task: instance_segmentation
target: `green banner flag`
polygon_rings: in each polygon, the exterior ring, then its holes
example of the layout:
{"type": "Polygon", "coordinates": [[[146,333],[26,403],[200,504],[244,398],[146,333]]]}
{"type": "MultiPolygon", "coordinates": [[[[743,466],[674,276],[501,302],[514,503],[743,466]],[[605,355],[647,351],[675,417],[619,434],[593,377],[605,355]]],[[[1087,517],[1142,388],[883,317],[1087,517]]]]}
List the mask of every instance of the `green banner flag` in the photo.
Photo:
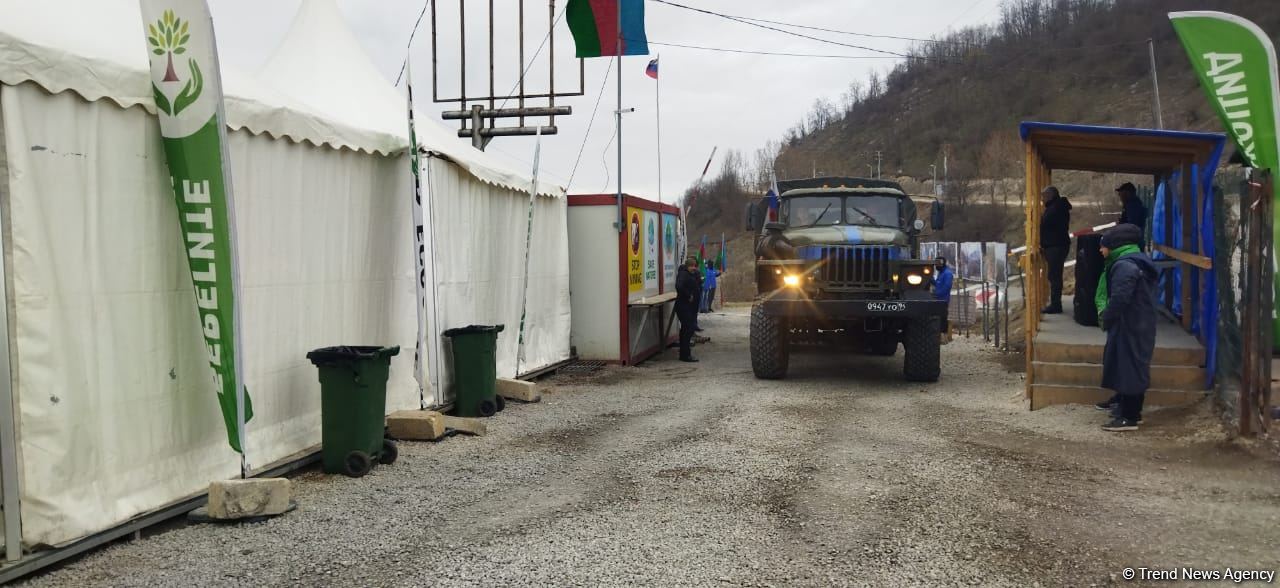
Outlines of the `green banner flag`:
{"type": "MultiPolygon", "coordinates": [[[[1255,23],[1224,12],[1170,12],[1171,22],[1188,55],[1202,86],[1240,153],[1252,167],[1280,172],[1280,144],[1277,137],[1277,116],[1280,111],[1280,89],[1275,48],[1268,36],[1255,23]]],[[[1273,227],[1276,246],[1280,247],[1280,216],[1275,216],[1273,227]]],[[[1276,343],[1280,345],[1280,321],[1273,330],[1276,343]]],[[[1280,272],[1274,285],[1280,299],[1280,272]]],[[[1276,191],[1273,202],[1280,205],[1280,190],[1276,191]]],[[[1280,206],[1273,205],[1273,215],[1280,215],[1280,206]]]]}
{"type": "Polygon", "coordinates": [[[205,0],[141,0],[143,27],[149,52],[153,94],[186,254],[194,287],[198,323],[207,347],[212,377],[231,447],[244,456],[244,427],[253,415],[249,397],[244,389],[240,356],[240,326],[237,302],[238,288],[233,199],[226,148],[222,90],[212,21],[205,0]]]}

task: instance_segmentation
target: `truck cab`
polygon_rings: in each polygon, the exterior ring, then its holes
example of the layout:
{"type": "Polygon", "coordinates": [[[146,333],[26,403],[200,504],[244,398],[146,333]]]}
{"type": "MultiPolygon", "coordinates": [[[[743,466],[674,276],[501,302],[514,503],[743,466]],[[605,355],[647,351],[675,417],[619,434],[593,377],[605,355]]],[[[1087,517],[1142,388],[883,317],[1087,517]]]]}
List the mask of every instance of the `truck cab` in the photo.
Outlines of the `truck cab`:
{"type": "MultiPolygon", "coordinates": [[[[782,378],[787,372],[791,350],[806,346],[837,346],[847,350],[888,356],[896,354],[899,344],[905,348],[904,375],[910,381],[936,381],[940,375],[940,334],[948,303],[935,299],[932,293],[934,261],[919,259],[919,238],[926,224],[917,217],[916,203],[894,182],[857,178],[819,178],[780,183],[776,213],[758,205],[750,211],[749,229],[757,231],[755,268],[757,295],[752,307],[751,338],[753,372],[760,378],[782,378]]],[[[934,230],[942,228],[943,206],[935,201],[930,214],[934,230]]]]}

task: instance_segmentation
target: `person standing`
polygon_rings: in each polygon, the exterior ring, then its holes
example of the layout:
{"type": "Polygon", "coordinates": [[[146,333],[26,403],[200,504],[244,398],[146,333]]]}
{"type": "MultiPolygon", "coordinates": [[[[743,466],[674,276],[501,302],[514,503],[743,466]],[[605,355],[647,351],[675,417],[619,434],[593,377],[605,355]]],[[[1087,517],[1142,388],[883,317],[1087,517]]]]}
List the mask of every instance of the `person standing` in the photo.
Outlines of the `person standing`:
{"type": "MultiPolygon", "coordinates": [[[[948,308],[954,281],[954,273],[948,265],[944,257],[937,257],[935,261],[935,274],[933,288],[933,295],[936,300],[944,301],[948,303],[948,308]]],[[[942,317],[941,331],[945,337],[949,337],[949,312],[942,317]]]]}
{"type": "Polygon", "coordinates": [[[1069,230],[1072,205],[1065,197],[1061,196],[1056,186],[1049,186],[1041,193],[1044,209],[1040,224],[1040,248],[1047,264],[1047,276],[1050,288],[1049,304],[1041,311],[1046,314],[1059,314],[1063,312],[1062,301],[1064,266],[1070,250],[1071,238],[1069,230]]]}
{"type": "Polygon", "coordinates": [[[713,261],[709,260],[706,263],[702,288],[703,296],[702,313],[709,313],[713,311],[714,303],[718,282],[718,277],[723,273],[716,269],[713,261]]]}
{"type": "Polygon", "coordinates": [[[679,343],[680,347],[680,361],[687,362],[697,362],[692,353],[692,341],[697,324],[701,288],[697,260],[691,256],[679,270],[676,277],[676,294],[675,311],[680,323],[679,343]]]}
{"type": "Polygon", "coordinates": [[[1158,273],[1153,262],[1138,246],[1144,235],[1142,229],[1133,224],[1121,224],[1108,231],[1103,237],[1101,247],[1105,260],[1105,268],[1096,293],[1100,323],[1106,331],[1106,343],[1104,349],[1102,387],[1113,391],[1112,419],[1102,427],[1105,431],[1118,432],[1138,430],[1146,392],[1150,385],[1150,366],[1154,351],[1156,332],[1156,317],[1155,298],[1158,273]]]}
{"type": "Polygon", "coordinates": [[[1129,224],[1137,226],[1143,233],[1139,241],[1139,247],[1145,246],[1145,234],[1148,211],[1147,207],[1137,195],[1136,187],[1131,182],[1124,182],[1116,190],[1122,205],[1122,210],[1120,218],[1117,224],[1129,224]]]}

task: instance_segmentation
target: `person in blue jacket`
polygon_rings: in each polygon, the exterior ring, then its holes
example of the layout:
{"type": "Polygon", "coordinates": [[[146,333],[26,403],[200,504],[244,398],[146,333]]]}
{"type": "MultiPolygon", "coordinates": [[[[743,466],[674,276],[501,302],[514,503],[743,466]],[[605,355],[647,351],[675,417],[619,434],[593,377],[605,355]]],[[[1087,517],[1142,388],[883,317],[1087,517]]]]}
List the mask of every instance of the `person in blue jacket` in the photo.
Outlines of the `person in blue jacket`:
{"type": "MultiPolygon", "coordinates": [[[[938,300],[949,302],[954,280],[954,274],[944,257],[936,257],[935,276],[933,282],[933,296],[938,300]]],[[[942,322],[942,332],[946,333],[949,329],[949,317],[944,315],[942,322]]]]}
{"type": "Polygon", "coordinates": [[[717,270],[713,261],[708,260],[703,274],[702,293],[702,300],[701,313],[712,313],[717,286],[717,278],[723,273],[717,270]]]}

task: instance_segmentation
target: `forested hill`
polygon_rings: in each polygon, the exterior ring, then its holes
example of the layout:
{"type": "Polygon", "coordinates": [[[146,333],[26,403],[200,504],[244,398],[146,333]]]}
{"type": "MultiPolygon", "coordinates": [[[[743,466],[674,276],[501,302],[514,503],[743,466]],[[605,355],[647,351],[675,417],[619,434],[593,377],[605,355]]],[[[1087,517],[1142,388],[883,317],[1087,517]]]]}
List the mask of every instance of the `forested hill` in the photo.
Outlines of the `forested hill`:
{"type": "Polygon", "coordinates": [[[914,49],[919,58],[905,61],[884,76],[852,81],[848,92],[837,100],[819,100],[806,120],[795,126],[782,141],[777,167],[791,175],[812,170],[864,173],[876,150],[882,151],[884,174],[926,176],[947,149],[950,172],[961,177],[1007,177],[1021,171],[1016,130],[1018,122],[1025,120],[1154,127],[1147,38],[1154,39],[1165,127],[1188,130],[1221,130],[1166,15],[1177,10],[1220,10],[1248,18],[1274,36],[1280,33],[1280,1],[1267,0],[1015,0],[1004,3],[998,25],[966,30],[914,49]]]}
{"type": "MultiPolygon", "coordinates": [[[[851,81],[843,96],[816,96],[813,110],[783,136],[752,153],[729,152],[718,176],[688,192],[698,200],[691,217],[691,233],[741,232],[742,201],[762,193],[771,167],[781,177],[807,177],[815,170],[824,175],[865,176],[876,151],[881,151],[884,177],[927,179],[933,163],[941,176],[943,156],[946,152],[950,187],[985,178],[1021,178],[1022,154],[1016,126],[1023,120],[1153,127],[1152,92],[1146,39],[1154,39],[1165,128],[1192,130],[1221,130],[1166,15],[1177,10],[1218,10],[1249,18],[1275,37],[1280,31],[1280,0],[1006,0],[996,24],[963,30],[914,47],[909,58],[889,71],[851,81]]],[[[1014,193],[1016,185],[1001,188],[1014,193]]]]}

